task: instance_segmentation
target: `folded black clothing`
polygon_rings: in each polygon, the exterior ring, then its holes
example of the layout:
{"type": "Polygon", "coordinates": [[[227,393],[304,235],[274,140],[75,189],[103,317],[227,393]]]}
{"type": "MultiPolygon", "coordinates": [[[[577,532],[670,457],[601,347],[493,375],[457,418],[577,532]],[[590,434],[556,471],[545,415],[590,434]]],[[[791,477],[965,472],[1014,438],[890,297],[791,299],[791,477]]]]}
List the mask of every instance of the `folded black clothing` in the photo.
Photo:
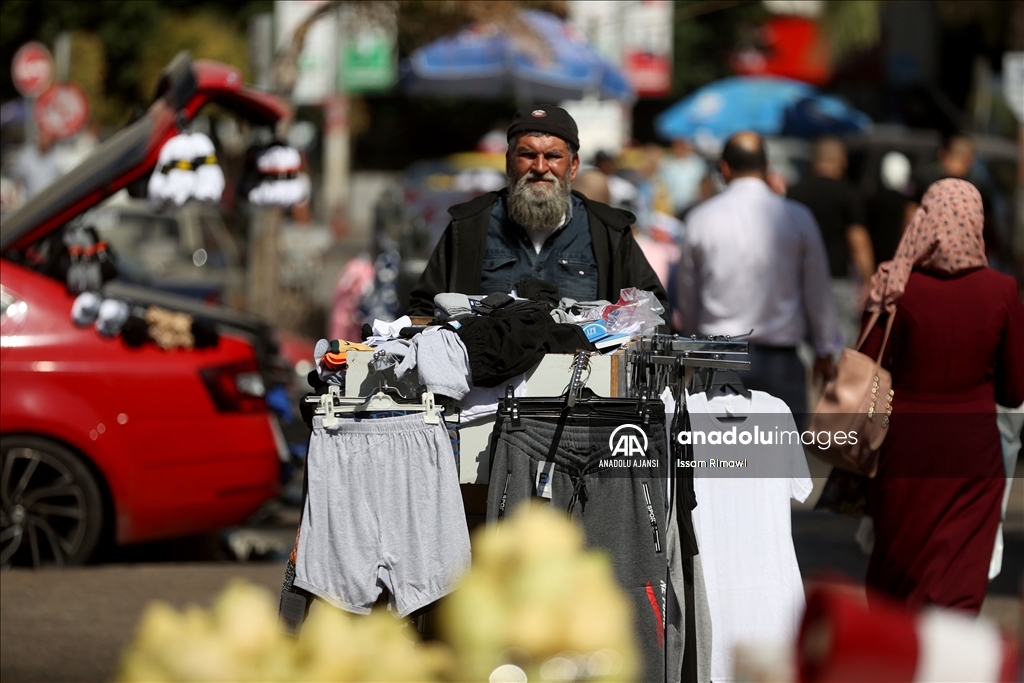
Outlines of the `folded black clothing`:
{"type": "Polygon", "coordinates": [[[403,339],[412,339],[416,335],[420,333],[427,328],[425,326],[410,326],[408,327],[404,327],[399,330],[399,337],[403,339]]]}
{"type": "MultiPolygon", "coordinates": [[[[315,414],[316,404],[306,402],[307,398],[320,395],[320,392],[308,393],[299,401],[299,408],[300,416],[304,423],[311,429],[313,428],[313,418],[315,414]]],[[[312,374],[316,374],[314,370],[312,374]]]]}
{"type": "Polygon", "coordinates": [[[551,307],[559,305],[559,290],[557,286],[546,281],[530,276],[519,281],[515,286],[516,291],[520,298],[549,303],[551,307]]]}
{"type": "Polygon", "coordinates": [[[490,315],[495,311],[515,301],[515,299],[508,294],[495,292],[482,299],[474,309],[476,313],[483,315],[490,315]]]}
{"type": "Polygon", "coordinates": [[[541,313],[547,318],[552,320],[550,314],[552,307],[548,302],[542,301],[520,300],[514,300],[514,301],[490,313],[490,317],[494,318],[515,317],[520,317],[537,313],[541,313]]]}
{"type": "Polygon", "coordinates": [[[314,369],[307,374],[307,382],[309,386],[319,393],[323,393],[328,385],[325,381],[321,379],[317,370],[314,369]]]}
{"type": "Polygon", "coordinates": [[[465,318],[450,326],[466,346],[474,386],[483,387],[499,386],[526,371],[538,363],[546,353],[573,353],[579,350],[596,351],[596,347],[588,341],[580,326],[555,323],[545,310],[533,310],[514,315],[465,318]]]}
{"type": "Polygon", "coordinates": [[[369,337],[373,336],[372,326],[368,323],[364,323],[361,328],[361,341],[366,341],[369,337]]]}

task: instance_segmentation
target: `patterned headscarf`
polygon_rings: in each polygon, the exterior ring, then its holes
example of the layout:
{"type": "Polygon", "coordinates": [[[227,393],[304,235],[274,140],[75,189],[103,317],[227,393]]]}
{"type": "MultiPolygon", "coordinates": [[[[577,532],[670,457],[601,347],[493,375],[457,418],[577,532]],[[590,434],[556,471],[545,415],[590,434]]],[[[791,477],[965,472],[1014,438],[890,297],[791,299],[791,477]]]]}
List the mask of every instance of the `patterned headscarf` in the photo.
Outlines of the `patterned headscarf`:
{"type": "Polygon", "coordinates": [[[929,187],[900,241],[893,260],[881,263],[871,280],[871,289],[867,309],[874,312],[883,308],[889,312],[894,311],[899,298],[903,295],[908,278],[914,267],[950,274],[987,265],[983,235],[984,214],[980,192],[970,183],[960,179],[945,179],[936,182],[929,187]]]}

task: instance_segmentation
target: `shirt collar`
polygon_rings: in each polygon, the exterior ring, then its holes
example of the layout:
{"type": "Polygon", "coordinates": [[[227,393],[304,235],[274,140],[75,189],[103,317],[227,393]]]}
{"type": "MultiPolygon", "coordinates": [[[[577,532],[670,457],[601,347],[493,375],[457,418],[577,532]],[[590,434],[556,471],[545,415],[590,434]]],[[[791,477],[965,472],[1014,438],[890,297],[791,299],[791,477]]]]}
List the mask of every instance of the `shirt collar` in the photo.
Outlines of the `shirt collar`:
{"type": "Polygon", "coordinates": [[[571,221],[573,216],[573,210],[574,198],[570,192],[568,206],[564,219],[562,223],[559,227],[559,229],[563,228],[568,225],[571,221]]]}
{"type": "Polygon", "coordinates": [[[763,179],[755,177],[738,177],[729,182],[728,189],[733,190],[741,190],[745,191],[751,189],[758,188],[767,191],[771,191],[768,185],[763,179]]]}

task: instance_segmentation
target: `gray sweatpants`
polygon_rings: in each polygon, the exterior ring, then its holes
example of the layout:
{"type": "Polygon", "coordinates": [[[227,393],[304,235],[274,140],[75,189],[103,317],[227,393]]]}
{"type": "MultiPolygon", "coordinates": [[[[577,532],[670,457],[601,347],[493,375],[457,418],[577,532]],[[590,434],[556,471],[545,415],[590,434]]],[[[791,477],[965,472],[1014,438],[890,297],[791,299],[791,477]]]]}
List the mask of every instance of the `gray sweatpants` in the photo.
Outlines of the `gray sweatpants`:
{"type": "Polygon", "coordinates": [[[686,556],[681,544],[676,505],[680,501],[677,495],[670,512],[667,548],[669,564],[669,602],[667,613],[666,683],[710,683],[710,668],[712,648],[712,624],[700,555],[686,556]]]}
{"type": "MultiPolygon", "coordinates": [[[[553,420],[523,417],[520,431],[512,429],[507,417],[499,414],[494,433],[488,495],[488,522],[498,522],[518,504],[537,494],[537,467],[543,462],[554,462],[549,492],[551,503],[556,509],[571,510],[571,517],[581,524],[589,547],[602,549],[611,556],[619,586],[628,594],[634,609],[634,631],[641,648],[642,680],[662,683],[665,673],[665,618],[668,594],[667,530],[665,494],[666,448],[664,423],[654,418],[644,431],[647,445],[639,461],[657,460],[658,466],[624,467],[602,467],[601,461],[612,459],[609,438],[622,421],[571,418],[561,426],[553,420]]],[[[628,429],[614,435],[635,434],[641,447],[644,441],[636,430],[628,429]]]]}
{"type": "Polygon", "coordinates": [[[294,585],[342,609],[359,614],[367,614],[384,588],[390,593],[397,614],[404,617],[450,593],[470,564],[470,542],[451,443],[444,424],[428,425],[420,412],[407,415],[374,419],[343,419],[336,428],[324,429],[321,417],[315,416],[307,461],[308,488],[299,534],[294,585]]]}

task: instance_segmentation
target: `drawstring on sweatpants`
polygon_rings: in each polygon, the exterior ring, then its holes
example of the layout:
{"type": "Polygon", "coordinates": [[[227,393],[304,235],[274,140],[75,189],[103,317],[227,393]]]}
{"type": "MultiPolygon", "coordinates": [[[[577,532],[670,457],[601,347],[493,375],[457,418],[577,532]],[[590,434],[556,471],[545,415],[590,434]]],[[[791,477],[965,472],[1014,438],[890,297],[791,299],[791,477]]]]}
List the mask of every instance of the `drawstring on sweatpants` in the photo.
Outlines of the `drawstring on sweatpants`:
{"type": "Polygon", "coordinates": [[[576,502],[579,501],[581,506],[581,512],[585,513],[585,506],[589,499],[586,484],[586,475],[577,469],[577,474],[570,474],[570,478],[573,484],[573,489],[567,509],[567,515],[571,518],[576,502]]]}

